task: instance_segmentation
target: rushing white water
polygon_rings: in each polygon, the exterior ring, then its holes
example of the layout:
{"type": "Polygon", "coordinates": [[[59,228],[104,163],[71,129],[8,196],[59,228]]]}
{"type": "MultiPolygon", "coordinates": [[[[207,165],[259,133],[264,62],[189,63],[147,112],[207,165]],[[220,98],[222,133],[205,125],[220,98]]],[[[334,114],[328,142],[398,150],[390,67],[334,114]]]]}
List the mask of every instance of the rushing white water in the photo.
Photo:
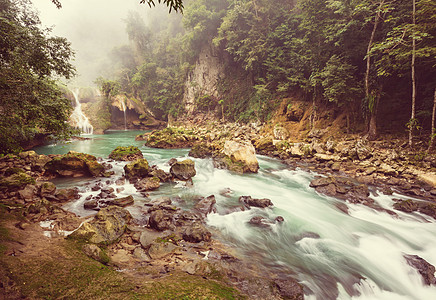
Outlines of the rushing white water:
{"type": "MultiPolygon", "coordinates": [[[[194,187],[187,187],[182,184],[164,184],[147,199],[138,194],[130,183],[126,183],[117,196],[132,194],[135,198],[135,206],[129,208],[136,217],[141,217],[141,208],[146,201],[163,196],[180,196],[184,201],[180,206],[187,208],[194,206],[194,196],[216,195],[218,213],[208,215],[207,222],[216,238],[239,250],[240,254],[252,263],[261,265],[278,274],[292,274],[305,288],[306,299],[401,300],[419,300],[436,299],[436,287],[424,285],[420,275],[414,268],[408,265],[403,255],[408,254],[419,256],[436,266],[436,221],[429,217],[419,214],[407,214],[396,210],[397,216],[375,210],[362,205],[348,204],[349,214],[342,212],[335,204],[342,201],[318,194],[308,186],[314,174],[299,170],[293,172],[277,161],[259,155],[260,169],[258,174],[238,175],[225,170],[215,169],[209,159],[195,159],[197,174],[193,179],[194,187]],[[270,198],[274,204],[273,208],[264,209],[254,208],[244,211],[234,211],[238,204],[238,197],[248,194],[254,198],[270,198]],[[263,216],[273,224],[269,228],[255,227],[247,222],[254,216],[263,216]],[[273,221],[278,215],[285,219],[281,224],[273,221]],[[221,192],[225,189],[230,189],[232,193],[225,195],[221,192]]],[[[171,156],[181,158],[187,156],[187,150],[167,150],[143,148],[144,155],[151,165],[155,164],[166,171],[170,168],[166,163],[171,156]]],[[[94,194],[89,187],[83,189],[83,197],[67,208],[81,214],[90,214],[83,209],[84,197],[94,194]]],[[[371,197],[382,207],[392,209],[392,198],[397,196],[380,195],[371,197]]],[[[124,163],[115,163],[115,179],[122,176],[124,163]]],[[[113,181],[110,186],[117,187],[113,181]]]]}
{"type": "Polygon", "coordinates": [[[124,129],[127,130],[127,125],[126,106],[124,102],[125,101],[121,101],[121,106],[124,116],[124,129]]]}
{"type": "Polygon", "coordinates": [[[91,125],[89,120],[83,112],[82,109],[81,104],[79,100],[79,89],[73,89],[72,92],[74,96],[75,102],[75,107],[72,114],[71,113],[70,119],[73,127],[80,129],[82,133],[88,134],[92,134],[93,132],[93,126],[91,125]]]}

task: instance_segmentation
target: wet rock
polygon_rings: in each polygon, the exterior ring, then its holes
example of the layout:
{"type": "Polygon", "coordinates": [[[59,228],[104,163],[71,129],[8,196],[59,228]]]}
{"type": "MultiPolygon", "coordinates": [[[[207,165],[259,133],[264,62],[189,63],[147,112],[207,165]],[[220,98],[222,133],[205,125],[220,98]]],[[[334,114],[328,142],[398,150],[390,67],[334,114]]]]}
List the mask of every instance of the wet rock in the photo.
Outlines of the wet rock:
{"type": "Polygon", "coordinates": [[[146,177],[134,183],[135,188],[139,191],[150,191],[158,189],[160,186],[160,179],[157,177],[146,177]]]}
{"type": "Polygon", "coordinates": [[[56,199],[60,202],[67,202],[81,198],[80,197],[79,192],[77,188],[69,188],[67,189],[57,189],[56,193],[55,194],[56,199]]]}
{"type": "Polygon", "coordinates": [[[204,241],[210,241],[211,239],[211,233],[201,224],[197,222],[196,222],[189,226],[184,230],[184,231],[182,235],[184,240],[188,242],[194,243],[198,243],[204,241]]]}
{"type": "Polygon", "coordinates": [[[436,280],[434,275],[435,271],[435,267],[426,261],[422,258],[416,255],[404,255],[404,257],[409,265],[413,267],[419,272],[422,277],[425,284],[428,285],[436,285],[436,280]]]}
{"type": "Polygon", "coordinates": [[[221,158],[223,162],[227,169],[240,173],[246,173],[248,172],[257,173],[259,166],[257,159],[255,155],[255,149],[253,145],[249,142],[230,141],[226,141],[224,145],[223,153],[226,157],[221,158]]]}
{"type": "Polygon", "coordinates": [[[309,185],[310,187],[314,187],[314,188],[322,186],[326,186],[333,183],[333,181],[332,177],[320,177],[322,178],[317,178],[312,180],[309,185]]]}
{"type": "Polygon", "coordinates": [[[135,161],[128,164],[124,167],[125,175],[127,179],[143,178],[148,176],[150,169],[148,162],[146,159],[139,159],[135,161]]]}
{"type": "Polygon", "coordinates": [[[92,243],[111,243],[118,239],[124,232],[132,217],[126,209],[115,206],[110,206],[100,210],[91,222],[83,223],[76,231],[69,235],[70,238],[81,239],[86,240],[92,243]]]}
{"type": "Polygon", "coordinates": [[[171,177],[171,175],[162,170],[155,167],[153,167],[151,173],[150,171],[150,176],[160,178],[158,179],[162,182],[166,182],[170,181],[171,177]]]}
{"type": "Polygon", "coordinates": [[[84,209],[95,210],[99,210],[100,208],[99,209],[99,204],[98,200],[94,199],[95,200],[92,200],[84,202],[84,209]]]}
{"type": "Polygon", "coordinates": [[[253,198],[250,196],[241,196],[238,201],[248,208],[249,207],[253,206],[254,207],[266,208],[267,207],[273,206],[273,204],[270,199],[265,199],[267,198],[261,199],[257,199],[253,198]]]}
{"type": "Polygon", "coordinates": [[[118,147],[111,152],[109,156],[109,158],[114,160],[121,161],[133,161],[144,158],[143,157],[143,155],[141,151],[138,147],[132,146],[128,146],[130,147],[118,147]]]}
{"type": "Polygon", "coordinates": [[[203,218],[207,216],[209,214],[213,212],[216,212],[215,204],[216,204],[215,196],[213,195],[212,195],[205,198],[201,198],[201,200],[197,203],[195,204],[194,209],[194,210],[199,212],[203,217],[203,218]]]}
{"type": "Polygon", "coordinates": [[[280,223],[284,222],[284,218],[282,216],[278,216],[275,218],[275,222],[280,223]]]}
{"type": "Polygon", "coordinates": [[[177,159],[176,158],[172,158],[166,163],[170,166],[171,166],[177,162],[177,159]]]}
{"type": "Polygon", "coordinates": [[[176,178],[180,180],[186,181],[195,176],[196,174],[195,165],[194,161],[193,161],[189,159],[185,159],[185,160],[176,162],[171,166],[170,171],[171,175],[176,178]]]}
{"type": "Polygon", "coordinates": [[[132,195],[131,195],[124,197],[106,201],[106,204],[109,205],[113,205],[121,207],[125,207],[133,204],[134,203],[134,199],[132,195]]]}
{"type": "Polygon", "coordinates": [[[267,221],[266,218],[265,218],[261,216],[253,216],[248,222],[249,224],[260,227],[264,227],[265,228],[270,226],[271,225],[266,222],[267,221]]]}

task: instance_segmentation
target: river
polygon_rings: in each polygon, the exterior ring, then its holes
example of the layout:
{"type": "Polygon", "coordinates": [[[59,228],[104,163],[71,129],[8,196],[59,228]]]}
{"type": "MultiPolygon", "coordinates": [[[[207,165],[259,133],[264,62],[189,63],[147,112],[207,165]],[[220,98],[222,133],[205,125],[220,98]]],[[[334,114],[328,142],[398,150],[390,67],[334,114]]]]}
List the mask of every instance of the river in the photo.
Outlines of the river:
{"type": "MultiPolygon", "coordinates": [[[[436,287],[423,285],[421,277],[417,271],[406,263],[403,254],[417,255],[436,266],[436,221],[422,214],[407,214],[396,210],[398,217],[362,205],[348,204],[349,214],[344,213],[335,206],[340,200],[318,194],[309,184],[316,174],[300,170],[290,170],[278,160],[258,155],[260,166],[259,174],[238,175],[225,170],[214,169],[211,159],[195,159],[197,174],[193,179],[193,187],[176,184],[164,184],[156,191],[149,194],[151,199],[166,195],[182,197],[185,207],[192,207],[194,195],[208,196],[215,194],[218,212],[208,216],[207,221],[216,238],[238,250],[246,259],[280,273],[288,273],[293,270],[296,279],[305,286],[306,299],[346,299],[425,300],[436,299],[436,287]],[[232,208],[238,206],[238,198],[243,195],[271,199],[274,204],[273,209],[257,209],[228,213],[232,208]],[[247,222],[254,216],[262,216],[272,221],[278,216],[282,216],[285,222],[272,224],[269,228],[254,227],[247,222]],[[225,189],[231,189],[230,197],[219,194],[225,189]]],[[[134,141],[134,137],[143,132],[127,131],[114,131],[104,135],[84,135],[90,139],[35,148],[38,154],[62,154],[72,150],[106,158],[115,147],[134,145],[139,147],[150,164],[167,171],[169,167],[166,163],[169,159],[187,157],[189,149],[164,150],[145,147],[142,142],[134,141]]],[[[83,216],[95,213],[83,209],[84,198],[94,193],[83,179],[66,179],[55,182],[60,186],[78,186],[83,196],[77,202],[70,204],[65,208],[83,216]]],[[[134,195],[136,204],[129,209],[135,217],[139,214],[139,208],[146,200],[128,182],[117,196],[134,195]]],[[[392,198],[404,198],[395,194],[391,196],[380,194],[371,197],[384,208],[392,209],[392,198]]],[[[121,162],[114,165],[115,174],[108,184],[115,186],[114,180],[122,175],[122,167],[126,164],[121,162]]]]}

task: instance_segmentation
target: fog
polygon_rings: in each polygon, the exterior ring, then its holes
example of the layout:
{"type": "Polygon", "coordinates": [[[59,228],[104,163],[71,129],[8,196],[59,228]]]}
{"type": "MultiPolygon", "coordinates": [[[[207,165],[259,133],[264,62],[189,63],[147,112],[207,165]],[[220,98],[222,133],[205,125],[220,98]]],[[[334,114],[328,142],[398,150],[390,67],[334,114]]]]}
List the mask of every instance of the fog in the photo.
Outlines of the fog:
{"type": "Polygon", "coordinates": [[[138,12],[145,17],[147,13],[152,13],[157,8],[149,8],[147,4],[139,4],[139,0],[130,0],[126,1],[116,0],[61,0],[62,8],[58,9],[50,0],[32,0],[34,6],[39,13],[40,19],[44,27],[49,27],[53,28],[52,35],[64,37],[70,41],[75,52],[75,59],[74,63],[77,70],[78,76],[72,80],[74,85],[91,85],[95,78],[101,75],[105,75],[105,62],[107,65],[107,55],[113,47],[128,44],[128,37],[125,31],[126,25],[123,19],[126,19],[129,11],[134,11],[138,12]]]}

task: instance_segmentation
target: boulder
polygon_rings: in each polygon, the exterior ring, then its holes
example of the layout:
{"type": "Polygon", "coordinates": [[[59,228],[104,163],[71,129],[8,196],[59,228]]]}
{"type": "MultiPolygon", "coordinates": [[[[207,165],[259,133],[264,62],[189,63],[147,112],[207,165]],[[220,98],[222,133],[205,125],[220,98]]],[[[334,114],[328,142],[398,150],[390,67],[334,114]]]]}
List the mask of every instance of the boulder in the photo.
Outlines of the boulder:
{"type": "Polygon", "coordinates": [[[184,231],[182,235],[184,240],[190,242],[194,243],[198,243],[203,241],[207,241],[206,242],[211,240],[211,233],[201,224],[195,221],[192,225],[187,227],[184,231]]]}
{"type": "Polygon", "coordinates": [[[253,145],[249,142],[237,141],[226,141],[224,145],[223,154],[225,155],[221,159],[224,167],[232,171],[240,173],[245,173],[249,172],[253,173],[257,173],[259,166],[255,153],[255,149],[253,145]]]}
{"type": "Polygon", "coordinates": [[[257,151],[262,154],[266,154],[271,153],[277,150],[276,146],[273,144],[273,140],[270,138],[265,138],[255,141],[254,145],[256,150],[257,151]]]}
{"type": "Polygon", "coordinates": [[[121,207],[125,207],[133,204],[134,203],[134,199],[132,195],[130,195],[125,197],[113,199],[106,201],[106,204],[109,205],[113,205],[121,207]]]}
{"type": "Polygon", "coordinates": [[[147,160],[145,159],[139,159],[137,160],[126,165],[125,165],[124,169],[127,180],[128,179],[142,178],[147,177],[150,171],[150,168],[147,160]]]}
{"type": "Polygon", "coordinates": [[[267,221],[264,217],[260,216],[254,216],[247,222],[250,224],[259,227],[263,227],[265,228],[270,226],[271,225],[266,222],[267,221]]]}
{"type": "Polygon", "coordinates": [[[173,222],[173,213],[166,211],[168,210],[161,209],[157,209],[159,210],[152,211],[150,215],[149,222],[149,227],[159,231],[163,231],[174,227],[173,222]]]}
{"type": "Polygon", "coordinates": [[[152,171],[148,174],[151,176],[156,177],[162,182],[166,182],[170,181],[171,177],[171,175],[162,170],[157,168],[158,167],[152,167],[152,171]]]}
{"type": "Polygon", "coordinates": [[[144,158],[143,157],[143,155],[141,151],[138,147],[132,146],[128,146],[130,147],[118,147],[111,152],[109,156],[109,158],[114,160],[121,161],[133,161],[144,158]]]}
{"type": "Polygon", "coordinates": [[[40,184],[40,193],[41,197],[45,197],[47,196],[54,195],[56,191],[56,186],[54,183],[50,182],[44,182],[40,184]]]}
{"type": "Polygon", "coordinates": [[[148,255],[153,259],[159,259],[164,257],[172,253],[180,247],[168,242],[156,242],[152,244],[151,244],[148,250],[148,255]]]}
{"type": "Polygon", "coordinates": [[[168,127],[162,130],[156,130],[147,136],[146,146],[156,148],[164,148],[168,149],[181,148],[187,148],[192,147],[199,138],[191,131],[185,130],[177,128],[168,127]]]}
{"type": "Polygon", "coordinates": [[[254,207],[266,208],[267,207],[273,206],[273,204],[270,199],[255,199],[250,196],[242,196],[239,198],[239,202],[241,202],[244,206],[249,207],[253,206],[254,207]]]}
{"type": "Polygon", "coordinates": [[[75,231],[68,236],[71,238],[87,240],[92,243],[111,243],[121,237],[132,217],[126,209],[115,206],[110,206],[100,210],[91,222],[84,223],[75,231]]]}
{"type": "Polygon", "coordinates": [[[186,160],[176,162],[171,166],[170,171],[171,175],[176,178],[180,180],[186,181],[190,179],[196,175],[195,164],[191,159],[184,159],[186,160]]]}
{"type": "Polygon", "coordinates": [[[158,189],[160,186],[160,179],[157,177],[147,177],[141,179],[134,184],[135,188],[139,191],[150,191],[158,189]]]}
{"type": "Polygon", "coordinates": [[[45,165],[46,173],[56,176],[71,177],[75,177],[92,176],[96,177],[105,175],[105,170],[103,166],[99,163],[97,161],[96,157],[88,154],[80,153],[71,151],[67,153],[67,154],[55,157],[45,165]]]}
{"type": "Polygon", "coordinates": [[[77,188],[69,188],[67,189],[60,189],[56,190],[55,197],[59,202],[66,202],[80,198],[79,192],[77,188]]]}

